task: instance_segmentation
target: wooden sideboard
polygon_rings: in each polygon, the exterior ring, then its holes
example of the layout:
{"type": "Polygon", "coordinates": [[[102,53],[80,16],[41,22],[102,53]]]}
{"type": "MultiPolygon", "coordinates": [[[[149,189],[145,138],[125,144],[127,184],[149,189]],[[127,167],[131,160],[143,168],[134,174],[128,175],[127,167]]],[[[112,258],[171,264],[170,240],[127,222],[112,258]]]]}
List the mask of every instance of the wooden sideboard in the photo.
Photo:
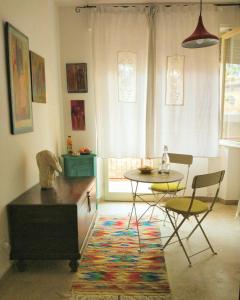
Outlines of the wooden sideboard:
{"type": "Polygon", "coordinates": [[[96,207],[96,184],[95,177],[68,178],[60,176],[55,179],[54,188],[43,190],[39,184],[34,186],[7,205],[11,251],[10,252],[10,259],[15,261],[19,271],[24,271],[26,267],[26,260],[70,259],[69,264],[73,272],[77,270],[78,262],[90,232],[94,224],[97,212],[96,207]]]}

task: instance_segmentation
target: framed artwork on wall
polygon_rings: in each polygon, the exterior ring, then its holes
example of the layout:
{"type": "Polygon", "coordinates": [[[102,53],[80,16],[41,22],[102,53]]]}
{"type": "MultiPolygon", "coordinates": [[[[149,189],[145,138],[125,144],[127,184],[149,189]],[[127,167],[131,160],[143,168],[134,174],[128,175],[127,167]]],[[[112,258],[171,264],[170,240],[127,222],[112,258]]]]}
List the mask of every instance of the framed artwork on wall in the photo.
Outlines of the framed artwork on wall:
{"type": "Polygon", "coordinates": [[[166,91],[166,105],[171,105],[175,106],[184,105],[184,56],[180,55],[177,55],[173,56],[168,56],[167,58],[166,91]]]}
{"type": "Polygon", "coordinates": [[[6,23],[5,26],[6,50],[7,65],[8,77],[8,86],[10,110],[11,126],[11,134],[17,134],[34,131],[33,130],[32,105],[31,92],[30,65],[29,56],[29,43],[28,39],[25,35],[8,23],[6,23]]]}
{"type": "Polygon", "coordinates": [[[67,89],[69,93],[86,93],[88,92],[87,73],[87,64],[85,63],[70,63],[66,64],[67,86],[67,89]]]}
{"type": "Polygon", "coordinates": [[[85,113],[84,100],[71,100],[71,116],[72,126],[72,130],[85,130],[85,113]]]}
{"type": "Polygon", "coordinates": [[[45,67],[44,58],[35,53],[31,51],[30,52],[30,57],[31,73],[32,93],[32,101],[35,102],[42,103],[46,103],[46,94],[45,73],[45,67]]]}

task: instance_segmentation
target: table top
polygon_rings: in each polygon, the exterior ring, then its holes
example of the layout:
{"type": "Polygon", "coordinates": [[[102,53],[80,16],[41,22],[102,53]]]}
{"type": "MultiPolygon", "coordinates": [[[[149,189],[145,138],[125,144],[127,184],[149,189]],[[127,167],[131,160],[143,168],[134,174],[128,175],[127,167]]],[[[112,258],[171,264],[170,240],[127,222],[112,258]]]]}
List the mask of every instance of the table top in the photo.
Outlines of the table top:
{"type": "Polygon", "coordinates": [[[183,178],[184,177],[182,173],[179,172],[174,170],[170,170],[169,174],[160,174],[157,169],[155,169],[149,174],[143,174],[137,169],[133,169],[135,170],[131,170],[124,173],[124,177],[130,180],[139,182],[150,183],[168,183],[172,182],[181,181],[183,178]]]}
{"type": "Polygon", "coordinates": [[[75,205],[80,202],[85,200],[86,193],[91,187],[94,183],[95,177],[86,177],[70,178],[59,176],[55,179],[53,188],[47,189],[41,189],[40,183],[34,186],[19,196],[14,200],[8,204],[9,206],[14,205],[47,205],[45,206],[52,205],[75,205]]]}

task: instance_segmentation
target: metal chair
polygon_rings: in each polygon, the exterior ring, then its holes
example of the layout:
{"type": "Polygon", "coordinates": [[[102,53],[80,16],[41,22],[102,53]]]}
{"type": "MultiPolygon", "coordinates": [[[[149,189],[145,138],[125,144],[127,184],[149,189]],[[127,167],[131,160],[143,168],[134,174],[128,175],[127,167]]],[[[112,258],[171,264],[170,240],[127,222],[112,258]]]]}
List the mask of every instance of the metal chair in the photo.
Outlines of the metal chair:
{"type": "MultiPolygon", "coordinates": [[[[193,160],[193,156],[191,155],[184,154],[168,153],[169,157],[170,163],[177,164],[185,165],[187,169],[187,173],[184,182],[162,183],[160,183],[152,184],[150,188],[151,189],[155,199],[155,205],[154,205],[151,213],[150,220],[151,220],[156,206],[162,210],[161,207],[164,206],[163,200],[167,195],[174,196],[178,193],[178,192],[183,191],[183,195],[184,197],[187,186],[189,175],[190,168],[192,164],[193,160]]],[[[165,223],[167,215],[165,215],[164,223],[165,223]]]]}
{"type": "Polygon", "coordinates": [[[217,199],[220,188],[220,185],[223,179],[225,171],[223,170],[218,172],[207,174],[195,176],[192,183],[192,188],[193,190],[192,197],[174,197],[167,201],[165,206],[166,212],[174,230],[172,234],[162,248],[163,250],[169,245],[172,238],[176,235],[179,242],[185,254],[190,266],[191,266],[191,262],[190,257],[200,253],[209,249],[211,249],[213,254],[217,254],[214,250],[208,239],[206,234],[203,229],[201,224],[202,222],[212,210],[215,203],[217,199]],[[201,231],[206,240],[209,247],[191,255],[188,254],[185,248],[179,235],[179,231],[183,224],[188,219],[193,216],[197,223],[197,224],[186,238],[189,239],[196,229],[200,228],[201,231]],[[202,201],[198,200],[195,196],[198,188],[208,187],[216,184],[216,191],[214,196],[210,205],[202,201]],[[171,217],[170,212],[173,212],[179,215],[182,215],[183,218],[177,226],[171,217]],[[202,215],[200,219],[199,215],[202,215]]]}

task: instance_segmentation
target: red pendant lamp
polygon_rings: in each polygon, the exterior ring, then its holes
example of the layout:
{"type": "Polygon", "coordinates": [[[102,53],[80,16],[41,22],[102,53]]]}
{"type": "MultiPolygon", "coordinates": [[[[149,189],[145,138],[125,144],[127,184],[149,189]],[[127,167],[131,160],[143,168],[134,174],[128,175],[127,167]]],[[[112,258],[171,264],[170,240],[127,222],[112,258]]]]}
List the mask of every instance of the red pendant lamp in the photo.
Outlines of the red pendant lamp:
{"type": "Polygon", "coordinates": [[[203,24],[202,17],[202,0],[200,0],[200,13],[197,26],[193,33],[187,38],[182,42],[182,47],[187,48],[199,48],[208,47],[216,44],[219,42],[219,38],[218,37],[214,35],[209,33],[205,28],[203,24]]]}

